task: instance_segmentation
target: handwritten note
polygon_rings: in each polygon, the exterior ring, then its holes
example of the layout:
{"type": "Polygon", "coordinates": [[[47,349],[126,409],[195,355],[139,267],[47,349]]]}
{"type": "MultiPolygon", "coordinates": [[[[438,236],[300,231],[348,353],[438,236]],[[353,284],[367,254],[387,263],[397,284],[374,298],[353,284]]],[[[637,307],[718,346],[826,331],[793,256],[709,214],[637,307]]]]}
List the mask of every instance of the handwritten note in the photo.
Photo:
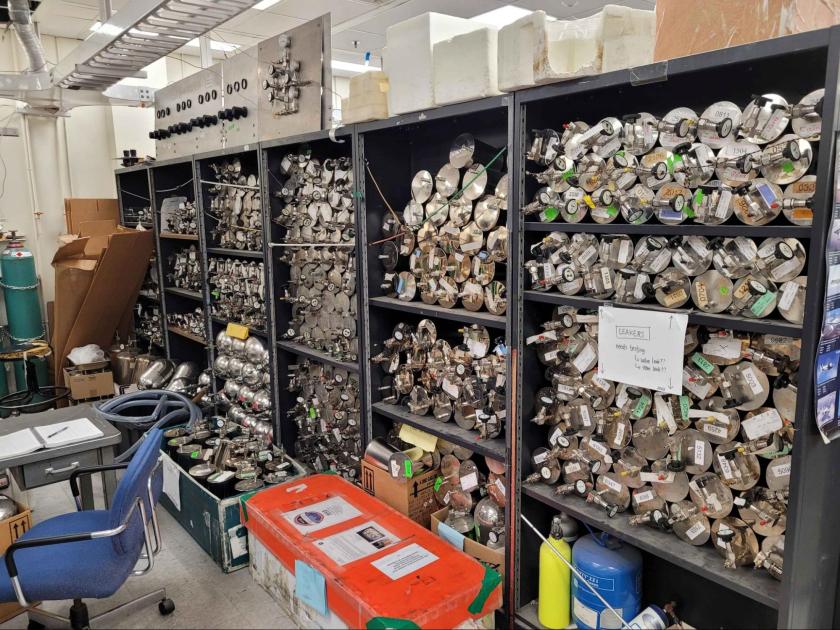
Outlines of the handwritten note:
{"type": "Polygon", "coordinates": [[[605,379],[673,394],[682,394],[682,377],[684,340],[688,316],[683,314],[603,306],[599,308],[598,376],[605,379]]]}

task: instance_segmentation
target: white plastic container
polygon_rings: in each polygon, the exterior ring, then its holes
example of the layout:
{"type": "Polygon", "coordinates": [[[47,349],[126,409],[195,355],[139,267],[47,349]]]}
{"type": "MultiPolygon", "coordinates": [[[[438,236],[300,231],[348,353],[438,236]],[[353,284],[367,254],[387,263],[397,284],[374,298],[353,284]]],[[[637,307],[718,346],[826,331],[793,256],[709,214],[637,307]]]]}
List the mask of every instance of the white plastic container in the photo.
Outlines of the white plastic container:
{"type": "Polygon", "coordinates": [[[436,105],[441,105],[471,100],[501,94],[498,88],[497,55],[497,30],[492,27],[486,27],[436,43],[433,47],[433,66],[434,98],[436,105]]]}
{"type": "Polygon", "coordinates": [[[393,115],[426,109],[434,106],[433,45],[461,34],[481,29],[484,25],[464,19],[436,13],[427,13],[390,26],[386,31],[386,46],[383,52],[384,64],[383,68],[390,80],[389,99],[389,113],[393,115]]]}

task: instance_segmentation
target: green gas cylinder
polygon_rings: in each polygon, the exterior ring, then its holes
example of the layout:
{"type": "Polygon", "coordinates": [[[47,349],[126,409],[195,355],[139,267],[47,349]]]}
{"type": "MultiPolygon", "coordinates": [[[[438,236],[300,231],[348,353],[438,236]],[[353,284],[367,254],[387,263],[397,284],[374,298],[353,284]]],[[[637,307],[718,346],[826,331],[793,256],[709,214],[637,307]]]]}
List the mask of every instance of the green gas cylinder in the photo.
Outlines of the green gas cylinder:
{"type": "Polygon", "coordinates": [[[38,281],[33,254],[25,248],[23,242],[14,238],[14,233],[12,239],[0,256],[0,271],[7,318],[10,335],[14,343],[43,338],[44,334],[43,322],[38,290],[38,281]]]}
{"type": "MultiPolygon", "coordinates": [[[[24,246],[23,242],[12,233],[12,239],[0,256],[0,286],[2,286],[9,332],[13,344],[44,338],[43,320],[38,289],[38,281],[33,253],[24,246]]],[[[47,358],[34,358],[39,387],[48,384],[48,367],[47,358]]],[[[26,383],[22,361],[14,361],[16,390],[26,389],[26,383]]]]}

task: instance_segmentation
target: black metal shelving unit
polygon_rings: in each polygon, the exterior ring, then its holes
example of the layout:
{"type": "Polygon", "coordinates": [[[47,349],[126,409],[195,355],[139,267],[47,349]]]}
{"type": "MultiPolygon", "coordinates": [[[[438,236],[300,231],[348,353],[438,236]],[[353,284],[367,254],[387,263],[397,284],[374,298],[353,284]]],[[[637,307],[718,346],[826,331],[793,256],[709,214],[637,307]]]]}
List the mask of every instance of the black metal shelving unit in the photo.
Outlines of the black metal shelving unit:
{"type": "MultiPolygon", "coordinates": [[[[509,624],[535,629],[539,540],[520,526],[520,513],[546,532],[553,514],[562,510],[593,528],[607,532],[639,548],[644,556],[643,590],[645,602],[678,601],[681,614],[696,627],[836,627],[840,622],[835,606],[840,570],[840,512],[834,509],[833,481],[840,472],[840,445],[823,445],[814,420],[813,370],[822,313],[825,241],[832,200],[836,135],[840,125],[840,27],[519,91],[513,94],[459,104],[341,128],[333,133],[323,131],[156,164],[151,178],[180,163],[194,164],[195,192],[204,216],[209,161],[242,153],[251,154],[259,167],[263,209],[264,253],[266,285],[275,408],[275,434],[284,444],[294,436],[285,428],[287,365],[301,357],[359,373],[363,419],[363,442],[384,434],[397,422],[403,422],[505,463],[508,500],[504,610],[509,624]],[[529,246],[552,231],[593,234],[743,236],[754,238],[793,237],[805,242],[808,250],[808,286],[804,327],[776,319],[758,320],[688,311],[689,322],[754,333],[761,332],[798,338],[802,345],[783,581],[777,582],[764,572],[724,569],[722,560],[711,547],[692,548],[669,534],[629,526],[621,514],[613,519],[577,498],[556,496],[544,485],[524,486],[530,451],[543,443],[545,429],[529,423],[535,388],[544,379],[524,341],[558,304],[594,309],[606,301],[530,290],[522,273],[529,246]],[[822,142],[815,146],[817,186],[812,227],[788,225],[782,217],[766,226],[753,227],[730,221],[721,226],[644,224],[542,223],[524,220],[518,209],[531,200],[536,184],[525,176],[528,135],[532,128],[557,128],[567,120],[591,121],[641,110],[661,115],[679,104],[701,109],[718,99],[746,103],[754,93],[777,92],[796,98],[824,85],[822,142]],[[371,243],[378,240],[385,207],[366,170],[369,166],[389,203],[400,213],[410,195],[410,178],[422,167],[434,171],[445,162],[450,142],[467,131],[495,146],[507,145],[509,254],[507,267],[508,311],[504,317],[402,301],[381,294],[382,270],[371,243]],[[327,354],[280,338],[288,317],[285,304],[275,298],[286,279],[270,244],[280,236],[271,219],[280,201],[273,197],[278,160],[290,149],[309,144],[315,155],[353,155],[356,189],[359,360],[355,363],[340,362],[327,354]],[[380,401],[381,370],[370,362],[399,320],[414,324],[424,317],[436,321],[440,337],[455,338],[458,324],[478,323],[505,335],[508,348],[508,406],[505,438],[480,442],[474,434],[380,401]]],[[[206,305],[208,334],[223,324],[210,317],[208,290],[195,294],[169,288],[161,292],[164,305],[175,299],[206,305]]],[[[206,275],[207,255],[228,255],[208,245],[203,221],[197,243],[206,275]]],[[[185,238],[158,232],[158,247],[189,244],[185,238]]],[[[118,170],[118,178],[143,172],[145,166],[118,170]]],[[[167,338],[198,346],[195,341],[171,331],[167,338]]],[[[659,308],[645,303],[627,308],[659,308]]],[[[212,362],[212,337],[206,348],[212,362]]]]}
{"type": "MultiPolygon", "coordinates": [[[[265,194],[262,179],[261,152],[256,144],[229,148],[193,155],[194,175],[198,213],[200,217],[199,228],[201,244],[200,252],[204,281],[204,289],[201,296],[205,314],[208,335],[206,345],[211,369],[216,358],[215,339],[218,334],[225,330],[229,321],[212,314],[213,301],[210,290],[208,266],[210,257],[233,258],[248,261],[262,261],[264,266],[266,292],[264,296],[268,330],[260,330],[249,327],[249,333],[262,339],[267,347],[271,348],[273,336],[269,322],[273,299],[273,293],[269,288],[268,272],[269,262],[265,223],[265,194]],[[233,249],[218,247],[218,242],[213,234],[214,218],[211,212],[211,188],[218,184],[211,166],[235,158],[239,158],[245,174],[257,176],[260,181],[255,187],[243,186],[260,194],[263,217],[263,248],[258,251],[233,249]]],[[[278,379],[274,354],[270,352],[269,371],[272,390],[278,379]]],[[[218,388],[222,379],[214,373],[213,386],[218,388]]],[[[279,440],[275,422],[275,442],[279,440]]]]}
{"type": "MultiPolygon", "coordinates": [[[[766,227],[743,226],[734,218],[721,226],[644,224],[627,226],[620,218],[606,225],[531,222],[519,215],[512,238],[520,252],[512,293],[519,296],[512,353],[521,357],[517,367],[517,405],[511,421],[519,467],[509,513],[522,513],[545,532],[553,514],[561,510],[590,526],[614,535],[642,550],[644,559],[643,590],[645,602],[677,601],[684,618],[697,627],[832,627],[840,547],[834,534],[840,522],[831,497],[830,482],[840,471],[837,444],[823,445],[813,418],[813,367],[822,313],[824,246],[829,209],[833,196],[833,167],[838,114],[838,57],[840,53],[840,30],[834,28],[678,59],[663,63],[516,92],[513,113],[514,207],[530,202],[539,184],[525,175],[525,154],[531,129],[558,128],[567,120],[596,121],[604,117],[648,110],[658,116],[679,105],[702,110],[717,99],[746,104],[754,94],[779,93],[795,100],[816,88],[826,87],[821,140],[815,147],[817,184],[812,227],[792,226],[781,216],[766,227]],[[545,441],[545,428],[530,423],[535,391],[543,381],[541,365],[523,340],[550,318],[554,304],[594,309],[610,301],[529,290],[522,269],[530,246],[551,231],[594,234],[748,236],[759,241],[772,235],[802,239],[808,251],[805,327],[776,319],[749,319],[687,310],[690,322],[715,327],[800,338],[802,343],[792,473],[786,536],[784,578],[780,583],[764,572],[724,569],[722,558],[710,547],[691,547],[668,534],[629,525],[622,514],[610,520],[603,511],[578,498],[557,496],[549,486],[523,484],[530,452],[545,441]]],[[[511,575],[516,623],[524,627],[539,627],[534,605],[537,589],[539,540],[520,524],[518,516],[509,516],[517,561],[511,575]]],[[[658,305],[614,305],[618,307],[658,309],[658,305]]]]}
{"type": "MultiPolygon", "coordinates": [[[[131,208],[135,207],[138,203],[144,207],[153,208],[152,197],[152,185],[150,171],[146,164],[116,169],[115,174],[121,225],[136,229],[138,222],[132,219],[131,208]]],[[[158,279],[157,291],[149,292],[142,289],[138,294],[137,302],[143,305],[157,307],[160,315],[162,343],[158,343],[148,336],[137,332],[138,313],[134,314],[134,326],[137,339],[144,343],[141,347],[144,351],[168,353],[168,347],[165,326],[165,314],[162,296],[163,281],[160,272],[160,248],[156,236],[150,266],[154,266],[158,279]]],[[[152,211],[152,224],[144,224],[157,234],[159,226],[152,211]]]]}
{"type": "MultiPolygon", "coordinates": [[[[166,314],[191,312],[203,303],[203,292],[173,287],[168,280],[169,258],[177,252],[193,247],[199,257],[203,244],[201,237],[201,216],[198,217],[198,229],[196,234],[179,234],[164,230],[162,207],[165,200],[174,197],[184,197],[189,202],[196,202],[196,184],[194,174],[193,157],[188,157],[156,161],[150,168],[152,185],[154,215],[156,219],[156,234],[158,250],[161,254],[159,258],[159,271],[162,281],[164,322],[169,358],[179,361],[193,361],[202,367],[210,366],[210,358],[205,339],[194,333],[169,324],[166,314]]],[[[202,281],[202,286],[206,286],[206,282],[202,281]]],[[[206,337],[207,331],[206,325],[204,331],[206,337]]]]}
{"type": "MultiPolygon", "coordinates": [[[[478,324],[487,327],[492,337],[503,334],[510,349],[514,333],[511,312],[515,310],[515,294],[508,290],[508,308],[505,316],[497,316],[483,310],[475,312],[460,307],[449,309],[416,301],[403,301],[382,294],[384,271],[377,257],[380,248],[371,244],[381,239],[382,222],[388,210],[382,197],[400,214],[411,196],[410,185],[413,175],[423,168],[433,174],[448,161],[450,145],[459,134],[467,132],[493,148],[510,147],[513,129],[509,120],[514,97],[507,95],[437,108],[357,125],[356,167],[360,189],[361,242],[366,244],[361,255],[360,271],[364,296],[359,310],[366,315],[363,346],[365,354],[362,363],[367,399],[365,416],[369,438],[384,436],[397,422],[407,424],[474,451],[479,466],[484,466],[483,456],[506,463],[506,496],[513,492],[512,475],[514,470],[512,425],[507,422],[504,437],[480,441],[477,432],[462,429],[453,422],[443,423],[430,416],[417,416],[398,406],[381,402],[380,388],[384,371],[371,363],[371,358],[382,351],[382,342],[390,336],[396,323],[405,322],[415,326],[421,319],[428,318],[435,322],[439,337],[460,344],[459,325],[478,324]],[[381,197],[374,180],[382,191],[381,197]]],[[[511,355],[507,359],[507,418],[511,415],[516,384],[511,355]]],[[[509,248],[508,260],[501,275],[506,287],[510,287],[516,260],[513,249],[509,248]]],[[[508,535],[505,560],[508,572],[515,562],[511,540],[508,535]]],[[[504,224],[511,230],[517,210],[509,207],[504,224]]],[[[513,172],[510,150],[499,160],[505,160],[507,174],[513,172]]],[[[511,582],[505,580],[506,603],[511,582]]]]}
{"type": "MultiPolygon", "coordinates": [[[[354,247],[356,261],[357,345],[357,360],[352,362],[340,360],[326,352],[284,338],[291,315],[291,305],[279,299],[289,280],[289,266],[279,261],[278,257],[291,246],[283,243],[284,228],[273,221],[283,206],[283,200],[275,194],[286,183],[280,171],[280,163],[287,154],[309,151],[320,160],[343,157],[353,158],[356,139],[355,126],[346,126],[333,131],[316,131],[261,143],[261,181],[263,185],[263,204],[267,267],[266,284],[273,296],[269,327],[272,331],[272,347],[277,373],[274,386],[275,434],[280,435],[284,446],[293,454],[298,428],[287,416],[295,401],[288,389],[289,379],[288,366],[304,359],[342,369],[359,376],[359,390],[360,404],[364,405],[365,393],[360,362],[364,356],[362,332],[366,315],[361,306],[362,285],[359,264],[363,250],[359,234],[360,213],[357,193],[360,175],[354,162],[354,212],[357,238],[354,247]]],[[[361,439],[363,448],[369,439],[363,422],[361,439]]],[[[295,245],[291,247],[308,247],[305,245],[295,245]]]]}

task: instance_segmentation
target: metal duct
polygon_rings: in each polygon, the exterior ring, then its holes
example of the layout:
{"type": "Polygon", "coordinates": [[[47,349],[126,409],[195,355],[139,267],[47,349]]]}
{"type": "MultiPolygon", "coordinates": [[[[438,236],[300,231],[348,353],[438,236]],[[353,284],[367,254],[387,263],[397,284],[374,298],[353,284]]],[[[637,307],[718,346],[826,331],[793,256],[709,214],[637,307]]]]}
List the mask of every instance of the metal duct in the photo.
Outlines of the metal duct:
{"type": "Polygon", "coordinates": [[[47,64],[42,43],[31,19],[31,12],[28,0],[8,0],[8,9],[9,15],[21,44],[26,52],[29,60],[31,72],[42,72],[47,70],[47,64]]]}

